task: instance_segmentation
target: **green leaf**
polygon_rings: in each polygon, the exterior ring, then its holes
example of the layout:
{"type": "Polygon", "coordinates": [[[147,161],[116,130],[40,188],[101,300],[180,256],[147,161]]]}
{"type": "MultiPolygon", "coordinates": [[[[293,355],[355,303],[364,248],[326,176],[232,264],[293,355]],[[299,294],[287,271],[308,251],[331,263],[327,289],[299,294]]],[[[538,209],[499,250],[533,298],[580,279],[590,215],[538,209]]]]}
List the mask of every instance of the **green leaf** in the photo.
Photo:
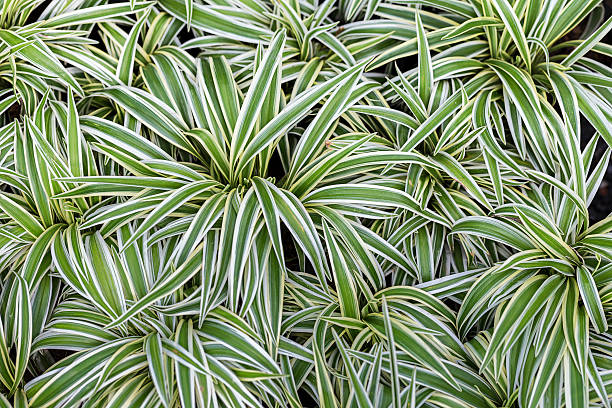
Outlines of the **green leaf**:
{"type": "Polygon", "coordinates": [[[473,30],[477,28],[484,27],[503,27],[502,21],[496,18],[483,16],[470,19],[462,23],[453,30],[444,36],[443,39],[447,39],[462,35],[473,30]]]}
{"type": "Polygon", "coordinates": [[[332,332],[334,339],[340,350],[344,364],[345,369],[348,371],[349,376],[352,386],[353,391],[355,394],[355,398],[357,402],[357,406],[360,408],[373,406],[370,401],[366,393],[363,385],[360,381],[358,377],[357,372],[351,361],[350,357],[348,354],[342,341],[333,329],[332,332]]]}
{"type": "Polygon", "coordinates": [[[231,139],[230,164],[231,164],[230,173],[234,169],[239,158],[248,144],[256,124],[257,118],[263,106],[265,99],[264,97],[270,88],[272,81],[272,76],[280,67],[281,60],[280,55],[285,43],[286,34],[284,30],[277,33],[272,40],[268,49],[254,76],[253,81],[243,102],[231,139]]]}
{"type": "Polygon", "coordinates": [[[323,226],[325,238],[328,248],[328,252],[331,263],[331,268],[334,278],[335,285],[338,295],[340,308],[342,316],[358,320],[360,316],[358,300],[358,294],[354,280],[351,272],[340,247],[326,223],[323,226]]]}
{"type": "MultiPolygon", "coordinates": [[[[59,78],[68,85],[77,91],[81,96],[83,92],[79,84],[66,68],[64,68],[60,62],[46,45],[39,38],[35,38],[24,47],[19,50],[18,54],[24,59],[35,66],[42,68],[47,72],[59,78]]],[[[0,39],[10,47],[18,47],[29,40],[12,31],[2,29],[0,32],[0,39]]]]}
{"type": "Polygon", "coordinates": [[[418,51],[418,66],[419,70],[418,81],[418,93],[421,100],[426,107],[428,105],[434,81],[434,76],[428,42],[426,35],[419,13],[415,13],[416,20],[418,51]]]}
{"type": "Polygon", "coordinates": [[[525,34],[518,18],[513,8],[507,0],[491,0],[492,3],[497,13],[503,22],[506,29],[510,35],[516,46],[518,51],[526,65],[527,71],[531,71],[531,56],[525,35],[525,34]]]}
{"type": "Polygon", "coordinates": [[[594,280],[590,272],[583,265],[576,268],[576,275],[580,296],[583,302],[590,320],[599,334],[607,331],[608,327],[600,297],[594,280]]]}
{"type": "Polygon", "coordinates": [[[150,8],[140,17],[140,18],[136,24],[132,28],[122,50],[120,59],[117,65],[116,75],[117,79],[128,86],[131,85],[133,78],[132,74],[133,70],[137,44],[141,29],[148,17],[150,8]]]}
{"type": "Polygon", "coordinates": [[[43,233],[44,229],[43,227],[37,219],[20,205],[8,196],[4,194],[0,194],[0,209],[8,216],[18,224],[33,237],[38,237],[43,233]]]}

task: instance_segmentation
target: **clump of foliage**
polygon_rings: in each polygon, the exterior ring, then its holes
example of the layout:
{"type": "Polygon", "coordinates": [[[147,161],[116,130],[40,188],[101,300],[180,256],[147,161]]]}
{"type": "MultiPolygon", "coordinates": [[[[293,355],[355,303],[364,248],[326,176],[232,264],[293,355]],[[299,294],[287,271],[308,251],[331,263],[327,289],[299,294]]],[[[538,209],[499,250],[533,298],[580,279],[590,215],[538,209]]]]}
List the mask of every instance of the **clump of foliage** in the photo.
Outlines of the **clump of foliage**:
{"type": "Polygon", "coordinates": [[[100,0],[0,0],[0,407],[398,407],[554,408],[611,407],[612,388],[612,216],[592,221],[588,211],[608,168],[612,138],[612,48],[604,40],[612,25],[600,0],[170,0],[115,2],[100,0]]]}

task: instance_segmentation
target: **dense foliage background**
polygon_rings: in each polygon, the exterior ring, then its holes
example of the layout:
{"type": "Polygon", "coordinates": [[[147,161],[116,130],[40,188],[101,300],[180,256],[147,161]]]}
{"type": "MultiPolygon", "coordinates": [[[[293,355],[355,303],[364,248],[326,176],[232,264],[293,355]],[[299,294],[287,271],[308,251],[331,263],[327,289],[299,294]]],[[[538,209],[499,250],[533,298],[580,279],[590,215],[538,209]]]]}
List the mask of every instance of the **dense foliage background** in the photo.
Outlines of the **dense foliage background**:
{"type": "Polygon", "coordinates": [[[612,46],[604,41],[612,22],[600,0],[173,0],[116,2],[100,0],[0,0],[0,407],[461,407],[494,408],[610,407],[612,395],[612,219],[606,174],[612,143],[612,46]]]}

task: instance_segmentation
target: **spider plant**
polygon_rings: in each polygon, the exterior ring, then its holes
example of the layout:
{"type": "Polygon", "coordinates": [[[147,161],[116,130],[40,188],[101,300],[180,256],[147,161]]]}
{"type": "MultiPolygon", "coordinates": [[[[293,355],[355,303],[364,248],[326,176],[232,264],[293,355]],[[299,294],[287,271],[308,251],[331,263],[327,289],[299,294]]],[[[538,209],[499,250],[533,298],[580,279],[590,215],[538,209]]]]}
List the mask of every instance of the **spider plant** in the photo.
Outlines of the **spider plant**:
{"type": "Polygon", "coordinates": [[[592,205],[605,196],[612,142],[611,50],[604,40],[612,25],[604,5],[596,0],[230,0],[172,0],[113,2],[104,0],[0,0],[0,407],[66,408],[321,407],[609,408],[612,397],[612,215],[597,216],[592,205]]]}

